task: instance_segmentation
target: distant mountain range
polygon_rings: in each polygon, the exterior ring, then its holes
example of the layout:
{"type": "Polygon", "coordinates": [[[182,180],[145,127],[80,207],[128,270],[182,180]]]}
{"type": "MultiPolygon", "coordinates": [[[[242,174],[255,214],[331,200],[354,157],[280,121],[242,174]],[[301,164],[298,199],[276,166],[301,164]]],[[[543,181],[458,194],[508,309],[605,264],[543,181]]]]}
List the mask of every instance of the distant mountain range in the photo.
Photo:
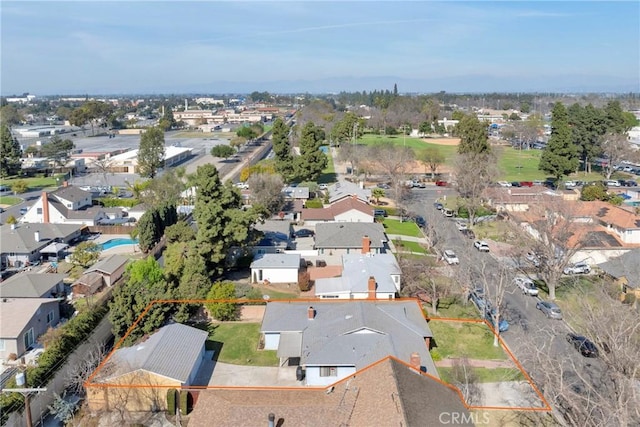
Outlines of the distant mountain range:
{"type": "Polygon", "coordinates": [[[607,76],[570,75],[550,76],[504,77],[485,75],[466,75],[435,78],[405,78],[393,76],[358,77],[349,76],[318,79],[279,80],[258,82],[221,81],[193,84],[179,82],[174,85],[157,87],[149,86],[142,86],[138,88],[124,88],[115,91],[97,87],[93,91],[89,88],[74,88],[46,91],[50,94],[89,94],[93,95],[118,94],[185,94],[196,93],[200,94],[247,93],[255,91],[266,91],[272,93],[290,94],[303,93],[320,94],[357,91],[392,90],[397,83],[399,93],[433,93],[443,91],[450,93],[512,93],[516,92],[529,93],[640,93],[640,79],[623,79],[607,76]]]}

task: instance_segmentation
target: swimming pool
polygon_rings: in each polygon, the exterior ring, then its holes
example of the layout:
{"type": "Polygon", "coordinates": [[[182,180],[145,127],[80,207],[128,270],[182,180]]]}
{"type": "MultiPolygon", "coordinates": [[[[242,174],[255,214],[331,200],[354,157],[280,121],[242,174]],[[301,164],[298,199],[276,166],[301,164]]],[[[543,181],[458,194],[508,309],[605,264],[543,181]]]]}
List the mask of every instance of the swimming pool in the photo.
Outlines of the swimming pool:
{"type": "Polygon", "coordinates": [[[126,245],[138,244],[138,240],[136,240],[129,238],[118,238],[114,239],[111,239],[99,245],[101,251],[102,250],[106,250],[117,246],[126,245]]]}

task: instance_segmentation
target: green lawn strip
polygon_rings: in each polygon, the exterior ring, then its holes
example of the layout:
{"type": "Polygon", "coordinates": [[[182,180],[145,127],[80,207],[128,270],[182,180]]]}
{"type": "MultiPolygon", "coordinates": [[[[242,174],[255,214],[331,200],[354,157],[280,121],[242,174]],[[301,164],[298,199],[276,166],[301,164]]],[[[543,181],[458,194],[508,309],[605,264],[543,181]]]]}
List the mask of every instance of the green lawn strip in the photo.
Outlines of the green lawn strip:
{"type": "Polygon", "coordinates": [[[21,198],[9,196],[0,196],[0,205],[14,205],[22,202],[23,201],[21,198]]]}
{"type": "Polygon", "coordinates": [[[418,152],[426,148],[431,147],[438,149],[445,156],[445,164],[450,165],[457,151],[457,146],[449,146],[429,143],[428,140],[424,140],[417,138],[407,136],[403,138],[402,135],[393,136],[383,135],[374,135],[368,134],[358,138],[357,144],[373,145],[388,141],[396,145],[409,147],[418,152]]]}
{"type": "Polygon", "coordinates": [[[336,176],[334,164],[332,155],[329,153],[327,153],[327,166],[322,172],[318,178],[317,183],[332,183],[337,181],[337,176],[336,176]]]}
{"type": "MultiPolygon", "coordinates": [[[[439,302],[438,313],[437,317],[452,318],[475,319],[479,319],[479,313],[471,301],[470,301],[465,305],[459,303],[456,298],[451,297],[447,298],[442,298],[439,302]]],[[[447,279],[451,282],[451,279],[443,276],[442,279],[447,279]]],[[[431,311],[429,309],[429,315],[431,315],[431,311]]]]}
{"type": "Polygon", "coordinates": [[[484,323],[477,324],[473,323],[446,321],[439,321],[434,319],[429,322],[429,326],[433,332],[434,338],[435,348],[441,357],[484,359],[492,360],[499,359],[507,359],[507,356],[500,346],[493,347],[494,335],[484,323]]]}
{"type": "Polygon", "coordinates": [[[254,285],[254,289],[258,289],[262,295],[268,295],[270,300],[284,300],[295,299],[300,296],[294,292],[288,293],[290,292],[284,292],[276,291],[271,289],[267,289],[255,286],[254,285]]]}
{"type": "Polygon", "coordinates": [[[51,177],[17,177],[6,179],[0,180],[0,185],[5,185],[10,187],[17,181],[24,181],[27,185],[29,189],[35,189],[51,187],[56,187],[57,185],[61,185],[67,175],[62,174],[51,177]]]}
{"type": "Polygon", "coordinates": [[[278,366],[278,358],[275,350],[258,350],[258,346],[260,334],[260,324],[256,323],[212,323],[209,327],[209,339],[206,344],[208,351],[212,349],[219,353],[217,360],[221,362],[240,365],[263,366],[278,366]]]}
{"type": "MultiPolygon", "coordinates": [[[[510,381],[521,381],[525,380],[524,376],[520,370],[516,368],[477,368],[473,367],[469,369],[476,375],[479,383],[503,382],[510,381]]],[[[453,383],[453,368],[445,367],[438,367],[437,370],[441,380],[448,383],[453,383]]]]}
{"type": "Polygon", "coordinates": [[[419,228],[414,222],[406,221],[402,222],[398,220],[390,219],[385,219],[383,222],[384,227],[387,234],[397,235],[401,235],[415,237],[420,237],[421,233],[419,228]]]}
{"type": "Polygon", "coordinates": [[[428,252],[421,244],[417,242],[395,239],[393,242],[397,250],[401,252],[409,252],[425,254],[428,252]]]}

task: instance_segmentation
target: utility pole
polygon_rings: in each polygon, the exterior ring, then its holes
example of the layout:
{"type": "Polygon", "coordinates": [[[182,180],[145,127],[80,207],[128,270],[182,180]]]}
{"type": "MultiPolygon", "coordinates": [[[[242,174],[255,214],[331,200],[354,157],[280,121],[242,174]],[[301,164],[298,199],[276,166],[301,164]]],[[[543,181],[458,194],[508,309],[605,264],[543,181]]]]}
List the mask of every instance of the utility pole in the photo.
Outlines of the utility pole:
{"type": "Polygon", "coordinates": [[[23,358],[20,365],[23,371],[16,374],[16,385],[20,387],[16,388],[8,388],[0,389],[0,393],[11,393],[13,392],[22,394],[24,398],[26,427],[33,427],[32,419],[31,414],[30,402],[31,394],[36,393],[44,392],[48,389],[44,388],[28,388],[24,387],[26,384],[25,374],[24,369],[25,369],[24,358],[23,358]]]}

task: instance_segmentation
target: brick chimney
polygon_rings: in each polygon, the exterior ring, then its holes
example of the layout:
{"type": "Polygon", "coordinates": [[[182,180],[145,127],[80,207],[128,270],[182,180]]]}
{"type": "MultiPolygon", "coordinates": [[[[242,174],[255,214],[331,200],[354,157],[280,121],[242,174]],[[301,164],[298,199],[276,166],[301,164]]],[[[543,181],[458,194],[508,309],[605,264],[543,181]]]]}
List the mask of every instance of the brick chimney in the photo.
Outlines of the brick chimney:
{"type": "Polygon", "coordinates": [[[371,299],[375,299],[376,297],[376,281],[374,277],[370,276],[368,280],[368,298],[371,299]]]}
{"type": "Polygon", "coordinates": [[[370,252],[370,238],[366,235],[364,235],[362,241],[362,254],[366,254],[370,252]]]}
{"type": "Polygon", "coordinates": [[[421,358],[418,352],[412,352],[410,356],[410,365],[416,369],[421,371],[421,358]]]}
{"type": "Polygon", "coordinates": [[[45,190],[43,193],[42,191],[42,201],[43,205],[42,210],[43,214],[43,218],[42,222],[45,223],[49,223],[50,221],[49,213],[48,194],[45,190]]]}
{"type": "Polygon", "coordinates": [[[315,313],[316,315],[315,309],[311,306],[309,306],[308,311],[308,319],[313,320],[315,317],[315,313]]]}

